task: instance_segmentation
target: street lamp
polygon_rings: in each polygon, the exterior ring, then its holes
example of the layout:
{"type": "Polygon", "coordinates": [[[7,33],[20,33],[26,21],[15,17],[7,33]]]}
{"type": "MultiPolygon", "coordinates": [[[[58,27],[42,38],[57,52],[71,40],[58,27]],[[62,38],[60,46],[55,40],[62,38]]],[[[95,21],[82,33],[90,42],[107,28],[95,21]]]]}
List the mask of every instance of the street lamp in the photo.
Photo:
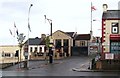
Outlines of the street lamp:
{"type": "Polygon", "coordinates": [[[31,7],[34,5],[32,4],[31,3],[28,11],[28,41],[27,45],[28,43],[27,49],[28,47],[27,51],[24,52],[25,59],[24,66],[26,69],[28,66],[28,62],[29,50],[29,30],[31,33],[31,30],[29,20],[30,13],[31,7]]]}
{"type": "Polygon", "coordinates": [[[49,51],[49,63],[53,63],[53,53],[52,48],[53,44],[52,35],[52,20],[47,18],[45,14],[44,16],[46,21],[47,20],[49,22],[50,26],[50,38],[49,51]]]}

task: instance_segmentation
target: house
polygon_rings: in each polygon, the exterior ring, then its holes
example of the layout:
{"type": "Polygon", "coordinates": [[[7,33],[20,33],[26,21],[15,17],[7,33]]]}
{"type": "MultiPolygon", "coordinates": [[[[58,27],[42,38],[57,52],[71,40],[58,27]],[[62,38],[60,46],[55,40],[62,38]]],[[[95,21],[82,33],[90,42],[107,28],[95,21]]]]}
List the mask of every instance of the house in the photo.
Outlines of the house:
{"type": "MultiPolygon", "coordinates": [[[[18,45],[1,45],[0,48],[0,62],[5,63],[14,63],[20,61],[20,57],[19,59],[20,55],[20,52],[17,56],[16,54],[16,51],[21,52],[19,51],[20,49],[18,45]],[[18,58],[18,56],[19,56],[19,57],[18,58]]],[[[23,51],[21,53],[21,61],[23,61],[24,60],[23,51]]]]}
{"type": "Polygon", "coordinates": [[[24,47],[24,52],[26,52],[27,50],[28,54],[28,58],[29,60],[34,59],[40,59],[38,58],[43,57],[46,49],[45,46],[45,38],[44,40],[45,37],[46,36],[39,38],[38,37],[34,38],[30,38],[25,42],[24,47]],[[29,50],[28,47],[28,43],[29,45],[29,50]]]}
{"type": "Polygon", "coordinates": [[[54,53],[54,55],[55,58],[60,58],[67,57],[71,56],[71,48],[73,45],[73,39],[76,33],[77,32],[64,32],[60,30],[55,31],[52,35],[54,48],[55,48],[54,53]]]}
{"type": "Polygon", "coordinates": [[[89,53],[89,44],[91,37],[91,35],[89,34],[77,34],[74,38],[74,47],[72,47],[72,55],[74,56],[75,55],[79,56],[80,55],[88,55],[89,53]]]}
{"type": "Polygon", "coordinates": [[[101,58],[100,63],[101,61],[101,65],[100,69],[120,69],[120,24],[119,26],[120,22],[120,17],[119,13],[120,15],[120,10],[110,10],[106,9],[108,8],[107,4],[103,4],[103,8],[102,21],[102,47],[101,58]]]}

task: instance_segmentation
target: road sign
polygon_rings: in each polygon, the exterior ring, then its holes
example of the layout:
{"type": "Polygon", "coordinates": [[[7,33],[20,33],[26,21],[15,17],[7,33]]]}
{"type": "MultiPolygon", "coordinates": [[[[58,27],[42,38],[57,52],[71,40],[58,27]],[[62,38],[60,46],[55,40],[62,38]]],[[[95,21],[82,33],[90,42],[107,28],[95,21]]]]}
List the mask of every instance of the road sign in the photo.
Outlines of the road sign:
{"type": "Polygon", "coordinates": [[[24,56],[28,56],[28,52],[24,52],[24,56]]]}

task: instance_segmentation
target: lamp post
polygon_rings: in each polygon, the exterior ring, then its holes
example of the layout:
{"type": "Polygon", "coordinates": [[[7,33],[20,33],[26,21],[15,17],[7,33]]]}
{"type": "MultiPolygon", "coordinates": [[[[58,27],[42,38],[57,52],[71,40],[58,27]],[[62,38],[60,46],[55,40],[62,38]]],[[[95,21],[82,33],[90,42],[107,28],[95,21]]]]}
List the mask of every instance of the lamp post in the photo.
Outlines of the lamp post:
{"type": "Polygon", "coordinates": [[[31,33],[31,30],[29,21],[31,6],[32,8],[33,4],[30,4],[28,12],[28,39],[27,48],[26,46],[24,47],[28,49],[25,49],[24,56],[25,56],[24,67],[24,68],[28,68],[28,64],[29,52],[29,30],[31,33]]]}
{"type": "Polygon", "coordinates": [[[49,39],[50,37],[49,49],[49,63],[53,63],[53,53],[52,49],[53,45],[52,34],[52,20],[47,18],[45,14],[44,16],[46,21],[47,20],[49,22],[50,26],[50,35],[49,39]]]}

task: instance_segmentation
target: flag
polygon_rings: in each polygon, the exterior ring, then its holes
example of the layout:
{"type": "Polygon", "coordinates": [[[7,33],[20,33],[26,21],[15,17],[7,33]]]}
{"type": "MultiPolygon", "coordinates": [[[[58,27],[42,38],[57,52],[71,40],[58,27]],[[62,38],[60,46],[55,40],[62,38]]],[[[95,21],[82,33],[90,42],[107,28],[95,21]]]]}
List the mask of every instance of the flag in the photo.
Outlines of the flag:
{"type": "Polygon", "coordinates": [[[12,35],[12,31],[9,29],[11,35],[12,35]]]}
{"type": "Polygon", "coordinates": [[[95,6],[92,5],[92,1],[91,4],[91,11],[95,11],[96,10],[95,6]]]}
{"type": "Polygon", "coordinates": [[[93,11],[97,10],[96,9],[95,6],[92,6],[91,9],[93,11]]]}
{"type": "Polygon", "coordinates": [[[31,30],[29,22],[28,23],[28,28],[31,33],[31,30]]]}

